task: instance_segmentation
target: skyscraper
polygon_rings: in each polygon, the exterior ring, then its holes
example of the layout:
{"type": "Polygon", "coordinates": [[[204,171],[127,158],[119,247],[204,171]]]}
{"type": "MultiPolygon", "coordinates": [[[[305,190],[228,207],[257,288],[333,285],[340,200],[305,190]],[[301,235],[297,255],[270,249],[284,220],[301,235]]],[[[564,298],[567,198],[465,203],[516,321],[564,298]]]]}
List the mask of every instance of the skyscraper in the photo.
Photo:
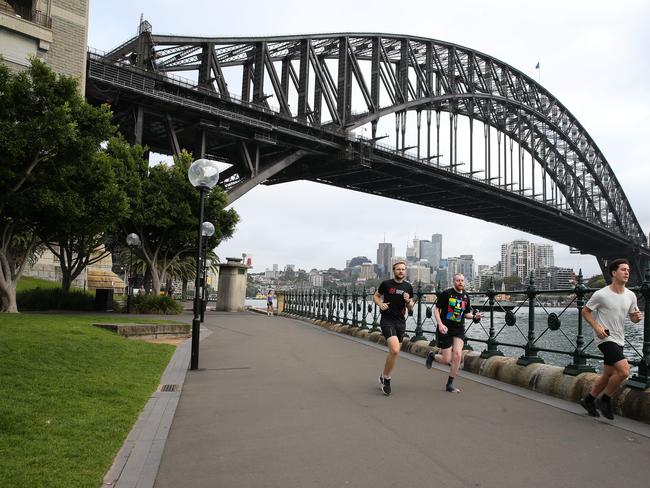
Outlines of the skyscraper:
{"type": "Polygon", "coordinates": [[[440,261],[442,258],[442,234],[433,234],[431,239],[431,243],[433,248],[433,258],[429,262],[432,268],[436,268],[440,266],[440,261]]]}
{"type": "Polygon", "coordinates": [[[420,261],[426,260],[430,268],[434,269],[437,267],[437,263],[439,259],[434,263],[434,261],[436,258],[434,251],[433,243],[428,240],[420,240],[419,243],[420,248],[419,257],[420,261]]]}
{"type": "Polygon", "coordinates": [[[378,244],[377,255],[377,264],[380,266],[382,279],[390,276],[391,268],[391,259],[394,253],[392,243],[383,242],[378,244]]]}

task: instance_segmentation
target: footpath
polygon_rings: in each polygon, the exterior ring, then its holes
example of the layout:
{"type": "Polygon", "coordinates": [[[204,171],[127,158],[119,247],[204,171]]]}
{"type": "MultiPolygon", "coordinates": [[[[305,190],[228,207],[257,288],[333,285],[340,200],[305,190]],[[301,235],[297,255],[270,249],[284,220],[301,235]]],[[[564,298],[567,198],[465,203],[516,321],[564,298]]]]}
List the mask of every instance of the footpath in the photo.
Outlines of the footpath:
{"type": "Polygon", "coordinates": [[[426,371],[422,357],[402,354],[392,379],[393,395],[385,397],[376,382],[387,354],[383,346],[327,330],[299,320],[246,313],[235,314],[208,312],[203,327],[198,371],[189,371],[189,341],[179,347],[161,382],[169,391],[157,392],[150,401],[107,477],[104,486],[149,488],[206,487],[302,488],[317,487],[520,487],[650,486],[650,425],[622,418],[611,421],[587,417],[579,405],[463,372],[456,381],[463,393],[451,394],[443,391],[448,371],[442,366],[426,371]]]}

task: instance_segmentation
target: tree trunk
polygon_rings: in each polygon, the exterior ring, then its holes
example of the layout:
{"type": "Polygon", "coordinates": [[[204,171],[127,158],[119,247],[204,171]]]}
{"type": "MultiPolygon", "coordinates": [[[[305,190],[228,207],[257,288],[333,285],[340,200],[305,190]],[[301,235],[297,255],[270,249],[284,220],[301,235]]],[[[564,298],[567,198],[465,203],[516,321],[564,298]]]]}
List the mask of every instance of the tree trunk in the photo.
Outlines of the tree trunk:
{"type": "Polygon", "coordinates": [[[16,282],[10,282],[8,283],[0,283],[0,287],[1,303],[0,311],[8,313],[18,313],[16,298],[16,282]]]}
{"type": "Polygon", "coordinates": [[[188,279],[184,277],[183,279],[182,277],[182,282],[181,299],[183,300],[187,300],[187,295],[188,279]]]}

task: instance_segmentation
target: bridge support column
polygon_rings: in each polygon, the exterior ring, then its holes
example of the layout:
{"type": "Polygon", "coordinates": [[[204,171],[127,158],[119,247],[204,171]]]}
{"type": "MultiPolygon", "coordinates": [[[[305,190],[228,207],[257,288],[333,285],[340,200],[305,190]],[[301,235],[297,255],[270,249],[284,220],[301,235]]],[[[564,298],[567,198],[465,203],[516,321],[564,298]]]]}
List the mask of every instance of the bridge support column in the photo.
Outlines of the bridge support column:
{"type": "Polygon", "coordinates": [[[215,310],[220,311],[235,312],[244,311],[245,307],[245,301],[248,266],[242,262],[241,258],[226,258],[228,262],[219,264],[219,274],[217,300],[215,310]]]}

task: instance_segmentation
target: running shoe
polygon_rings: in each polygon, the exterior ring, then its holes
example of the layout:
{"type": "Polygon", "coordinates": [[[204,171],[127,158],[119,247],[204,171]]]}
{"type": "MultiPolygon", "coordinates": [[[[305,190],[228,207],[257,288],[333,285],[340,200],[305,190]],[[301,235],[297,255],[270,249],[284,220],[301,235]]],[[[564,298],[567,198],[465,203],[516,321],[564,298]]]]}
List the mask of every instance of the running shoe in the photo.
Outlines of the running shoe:
{"type": "Polygon", "coordinates": [[[452,393],[460,393],[461,390],[455,387],[453,383],[448,383],[446,386],[446,391],[452,393]]]}
{"type": "Polygon", "coordinates": [[[431,351],[429,352],[428,352],[425,363],[425,365],[427,369],[431,369],[433,363],[435,359],[435,354],[431,351]]]}
{"type": "Polygon", "coordinates": [[[595,399],[595,406],[599,409],[603,416],[610,420],[614,420],[614,415],[611,406],[611,402],[602,400],[602,398],[595,399]]]}
{"type": "Polygon", "coordinates": [[[600,414],[599,414],[594,401],[593,400],[589,401],[586,397],[579,401],[580,405],[586,410],[589,416],[596,417],[600,417],[600,414]]]}
{"type": "Polygon", "coordinates": [[[385,379],[382,374],[379,378],[379,382],[381,385],[381,389],[383,393],[387,396],[391,394],[391,392],[390,379],[385,379]]]}

